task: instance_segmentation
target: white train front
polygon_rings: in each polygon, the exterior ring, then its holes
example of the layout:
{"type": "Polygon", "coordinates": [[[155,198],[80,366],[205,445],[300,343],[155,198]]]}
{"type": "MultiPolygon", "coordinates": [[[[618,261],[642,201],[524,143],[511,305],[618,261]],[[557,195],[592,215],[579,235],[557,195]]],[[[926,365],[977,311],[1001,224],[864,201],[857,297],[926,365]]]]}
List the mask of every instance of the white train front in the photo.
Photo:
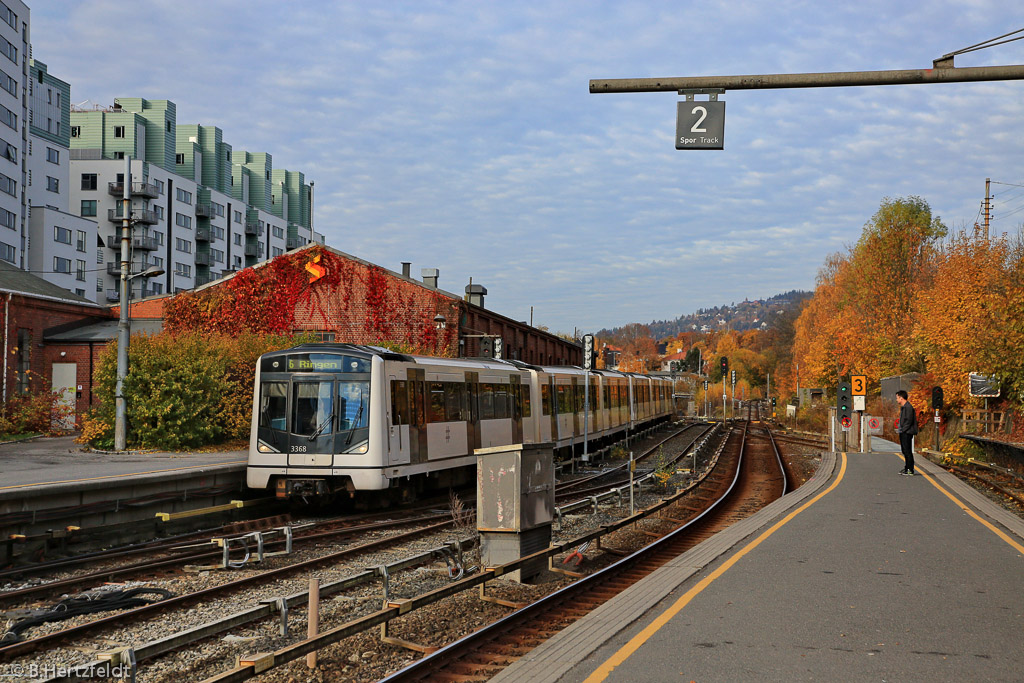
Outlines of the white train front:
{"type": "Polygon", "coordinates": [[[340,344],[309,344],[260,356],[256,370],[247,480],[249,488],[274,489],[279,497],[379,492],[367,502],[383,497],[411,498],[424,489],[459,485],[473,481],[476,462],[473,449],[517,443],[554,442],[558,458],[581,452],[585,429],[592,451],[622,437],[627,433],[669,418],[671,410],[671,384],[665,379],[614,371],[589,372],[589,421],[584,423],[585,370],[571,366],[541,367],[515,361],[411,356],[375,347],[340,344]]]}

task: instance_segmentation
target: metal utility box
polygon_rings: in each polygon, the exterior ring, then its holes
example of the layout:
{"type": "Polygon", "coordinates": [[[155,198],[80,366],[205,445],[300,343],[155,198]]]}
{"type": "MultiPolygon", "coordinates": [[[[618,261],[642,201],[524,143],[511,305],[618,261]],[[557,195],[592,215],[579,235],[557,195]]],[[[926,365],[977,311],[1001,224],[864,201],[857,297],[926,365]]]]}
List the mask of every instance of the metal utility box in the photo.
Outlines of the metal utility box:
{"type": "MultiPolygon", "coordinates": [[[[477,449],[477,524],[481,539],[482,563],[487,566],[503,564],[546,548],[550,545],[552,524],[554,515],[554,452],[552,443],[519,444],[477,449]]],[[[547,568],[543,559],[508,575],[515,580],[525,581],[542,573],[547,568]]]]}

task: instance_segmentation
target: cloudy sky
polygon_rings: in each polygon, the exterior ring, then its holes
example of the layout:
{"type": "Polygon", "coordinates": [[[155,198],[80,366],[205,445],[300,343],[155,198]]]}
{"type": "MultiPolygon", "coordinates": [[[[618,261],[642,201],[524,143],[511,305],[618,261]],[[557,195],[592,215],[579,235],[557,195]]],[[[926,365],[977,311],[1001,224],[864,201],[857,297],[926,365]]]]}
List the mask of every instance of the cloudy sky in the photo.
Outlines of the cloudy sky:
{"type": "MultiPolygon", "coordinates": [[[[219,126],[234,149],[271,152],[276,167],[304,172],[315,184],[314,224],[329,245],[391,269],[437,267],[442,288],[461,294],[471,278],[488,289],[487,307],[517,319],[569,333],[675,317],[703,307],[768,296],[791,289],[811,289],[824,257],[853,243],[884,197],[922,196],[952,229],[974,226],[988,176],[994,184],[994,232],[1017,232],[1024,214],[1024,127],[1024,82],[727,92],[725,151],[675,151],[676,93],[589,94],[589,79],[728,75],[926,68],[947,53],[1024,27],[1024,14],[997,0],[863,0],[856,2],[718,0],[663,2],[524,1],[304,2],[161,0],[127,3],[120,0],[30,0],[34,56],[72,86],[72,102],[109,105],[120,95],[175,101],[180,122],[219,126]]],[[[957,57],[957,67],[1024,63],[1024,40],[957,57]]]]}

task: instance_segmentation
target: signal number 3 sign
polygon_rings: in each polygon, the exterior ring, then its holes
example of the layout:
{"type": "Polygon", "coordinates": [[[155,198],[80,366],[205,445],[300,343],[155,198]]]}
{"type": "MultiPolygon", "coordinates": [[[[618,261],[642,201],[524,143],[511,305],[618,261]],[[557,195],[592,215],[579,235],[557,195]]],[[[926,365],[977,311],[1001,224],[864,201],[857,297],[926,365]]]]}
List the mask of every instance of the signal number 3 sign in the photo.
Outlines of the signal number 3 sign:
{"type": "Polygon", "coordinates": [[[866,396],[866,376],[855,375],[851,377],[851,395],[856,396],[866,396]]]}

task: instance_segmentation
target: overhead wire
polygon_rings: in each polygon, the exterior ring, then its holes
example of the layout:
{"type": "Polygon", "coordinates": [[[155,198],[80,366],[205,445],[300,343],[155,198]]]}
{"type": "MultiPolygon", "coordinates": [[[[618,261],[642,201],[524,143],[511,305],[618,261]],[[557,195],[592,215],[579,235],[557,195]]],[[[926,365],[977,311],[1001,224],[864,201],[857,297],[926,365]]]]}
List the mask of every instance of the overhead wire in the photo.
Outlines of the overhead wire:
{"type": "Polygon", "coordinates": [[[1024,39],[1024,35],[1018,36],[1010,39],[1009,36],[1024,32],[1024,28],[1022,28],[970,46],[943,55],[943,59],[957,55],[980,50],[991,47],[1004,44],[1018,40],[1024,39]],[[1006,40],[1000,40],[1004,38],[1009,38],[1006,40]]]}

